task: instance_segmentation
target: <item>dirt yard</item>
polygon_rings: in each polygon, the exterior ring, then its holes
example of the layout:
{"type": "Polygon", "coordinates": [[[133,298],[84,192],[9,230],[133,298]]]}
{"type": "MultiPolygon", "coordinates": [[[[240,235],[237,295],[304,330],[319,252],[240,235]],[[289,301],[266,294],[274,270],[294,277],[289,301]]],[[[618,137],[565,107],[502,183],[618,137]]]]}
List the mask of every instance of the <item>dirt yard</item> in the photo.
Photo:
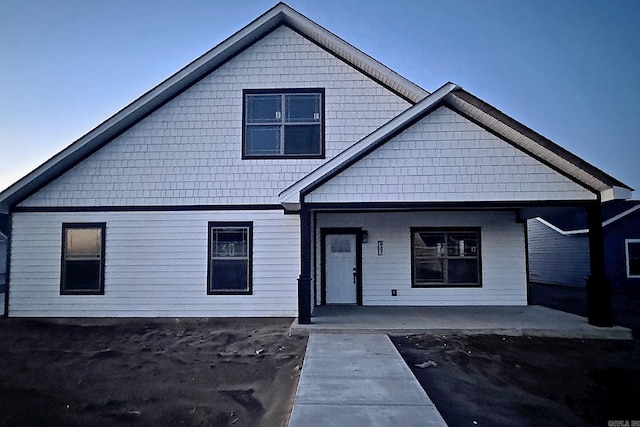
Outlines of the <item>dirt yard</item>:
{"type": "Polygon", "coordinates": [[[488,336],[446,336],[412,335],[391,338],[432,400],[450,426],[603,426],[640,424],[640,341],[620,341],[488,336]]]}
{"type": "Polygon", "coordinates": [[[65,321],[8,319],[0,321],[0,426],[108,426],[115,425],[196,426],[285,426],[291,409],[307,339],[303,336],[289,336],[287,331],[292,319],[149,319],[65,321]]]}

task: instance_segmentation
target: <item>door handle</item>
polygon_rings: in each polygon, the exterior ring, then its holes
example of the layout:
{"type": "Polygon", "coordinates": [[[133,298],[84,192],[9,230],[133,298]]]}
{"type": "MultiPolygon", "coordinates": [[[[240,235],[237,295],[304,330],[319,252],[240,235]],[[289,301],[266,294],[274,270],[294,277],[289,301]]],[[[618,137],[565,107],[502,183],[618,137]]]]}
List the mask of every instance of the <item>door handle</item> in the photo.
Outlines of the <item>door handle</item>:
{"type": "Polygon", "coordinates": [[[357,271],[356,268],[353,268],[353,283],[356,284],[357,271]]]}

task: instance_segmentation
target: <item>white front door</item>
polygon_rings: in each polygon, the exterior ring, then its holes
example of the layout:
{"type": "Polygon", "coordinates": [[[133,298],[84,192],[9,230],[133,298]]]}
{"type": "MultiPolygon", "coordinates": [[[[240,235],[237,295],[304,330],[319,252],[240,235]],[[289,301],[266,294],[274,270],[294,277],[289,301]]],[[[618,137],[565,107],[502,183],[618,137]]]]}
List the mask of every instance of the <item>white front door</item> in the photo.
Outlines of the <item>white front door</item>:
{"type": "Polygon", "coordinates": [[[357,304],[357,275],[356,238],[356,234],[325,234],[325,278],[326,304],[357,304]]]}

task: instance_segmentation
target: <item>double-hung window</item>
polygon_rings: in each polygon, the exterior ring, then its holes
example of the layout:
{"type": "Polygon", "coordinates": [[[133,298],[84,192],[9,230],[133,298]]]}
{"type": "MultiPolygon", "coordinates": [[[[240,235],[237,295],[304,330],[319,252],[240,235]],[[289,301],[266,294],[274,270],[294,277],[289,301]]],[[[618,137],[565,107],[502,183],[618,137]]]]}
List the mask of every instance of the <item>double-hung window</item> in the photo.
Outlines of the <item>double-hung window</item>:
{"type": "Polygon", "coordinates": [[[232,222],[228,223],[210,222],[209,227],[208,292],[208,294],[252,294],[252,222],[232,222]]]}
{"type": "Polygon", "coordinates": [[[627,274],[627,278],[640,278],[640,239],[625,239],[625,246],[627,274]]]}
{"type": "Polygon", "coordinates": [[[324,154],[324,89],[297,89],[295,90],[244,90],[243,117],[244,126],[243,135],[243,158],[322,158],[324,154]]]}
{"type": "Polygon", "coordinates": [[[104,294],[105,241],[106,223],[92,223],[70,224],[64,223],[62,227],[62,256],[60,293],[70,295],[78,294],[83,295],[97,295],[104,294]]]}
{"type": "Polygon", "coordinates": [[[480,231],[476,229],[411,229],[412,247],[412,287],[477,287],[481,286],[480,259],[480,231]]]}

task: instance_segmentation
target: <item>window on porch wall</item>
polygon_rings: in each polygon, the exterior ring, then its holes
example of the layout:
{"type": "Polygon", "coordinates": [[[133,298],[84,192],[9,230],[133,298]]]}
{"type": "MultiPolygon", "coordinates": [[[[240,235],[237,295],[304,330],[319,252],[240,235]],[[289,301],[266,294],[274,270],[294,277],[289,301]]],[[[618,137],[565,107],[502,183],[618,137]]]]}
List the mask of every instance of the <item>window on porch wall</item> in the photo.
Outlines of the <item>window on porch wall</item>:
{"type": "Polygon", "coordinates": [[[480,271],[480,230],[458,229],[454,230],[412,229],[412,287],[416,288],[425,287],[476,287],[481,286],[480,271]]]}

